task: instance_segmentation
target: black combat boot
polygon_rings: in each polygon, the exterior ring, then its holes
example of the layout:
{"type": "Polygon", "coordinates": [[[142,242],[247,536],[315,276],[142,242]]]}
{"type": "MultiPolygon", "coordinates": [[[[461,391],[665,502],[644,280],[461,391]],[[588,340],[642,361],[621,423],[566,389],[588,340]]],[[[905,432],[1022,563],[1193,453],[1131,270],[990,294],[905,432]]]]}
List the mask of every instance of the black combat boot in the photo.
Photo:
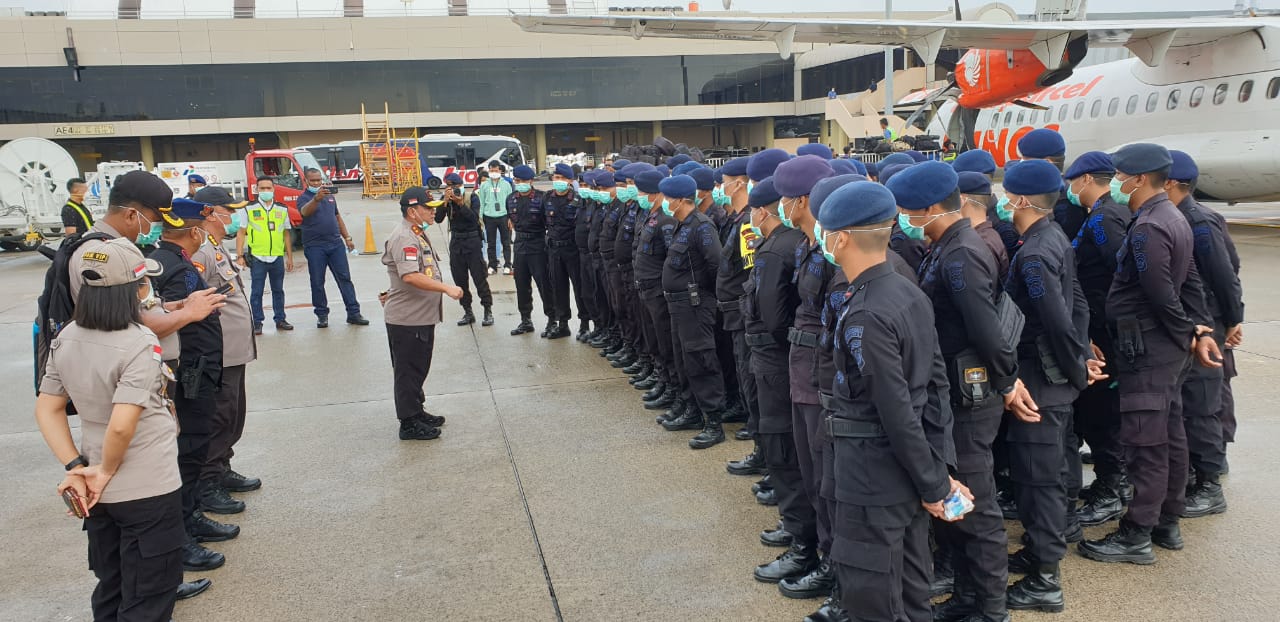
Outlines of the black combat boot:
{"type": "Polygon", "coordinates": [[[193,572],[214,570],[224,565],[226,557],[221,553],[206,548],[197,543],[194,539],[190,539],[182,546],[182,564],[185,571],[193,572]]]}
{"type": "Polygon", "coordinates": [[[656,418],[657,423],[665,426],[668,423],[684,417],[686,413],[694,410],[688,400],[673,391],[673,397],[670,407],[656,418]]]}
{"type": "Polygon", "coordinates": [[[1152,529],[1151,536],[1152,543],[1165,549],[1170,550],[1182,550],[1184,547],[1184,542],[1180,531],[1179,520],[1179,516],[1162,515],[1159,519],[1158,524],[1152,529]]]}
{"type": "Polygon", "coordinates": [[[197,543],[226,541],[236,538],[240,533],[240,528],[235,525],[221,523],[205,516],[199,509],[185,520],[186,531],[197,543]]]}
{"type": "Polygon", "coordinates": [[[767,490],[772,490],[773,486],[770,475],[766,474],[759,480],[752,485],[751,489],[752,493],[758,493],[767,490]]]}
{"type": "Polygon", "coordinates": [[[932,622],[961,622],[971,615],[979,611],[977,596],[967,587],[954,589],[948,599],[933,606],[932,622]]]}
{"type": "Polygon", "coordinates": [[[745,476],[766,474],[767,470],[763,456],[758,445],[757,445],[752,453],[746,455],[743,459],[735,461],[728,462],[726,468],[727,472],[734,475],[740,475],[745,476]]]}
{"type": "Polygon", "coordinates": [[[1120,482],[1118,477],[1103,478],[1111,481],[1096,480],[1091,486],[1087,495],[1081,495],[1086,499],[1086,503],[1075,512],[1079,524],[1086,526],[1096,526],[1119,518],[1123,513],[1123,504],[1115,486],[1120,482]]]}
{"type": "Polygon", "coordinates": [[[483,312],[482,326],[492,326],[495,320],[490,306],[485,306],[483,312]]]}
{"type": "Polygon", "coordinates": [[[569,328],[567,320],[562,320],[552,326],[549,329],[548,339],[556,339],[568,337],[573,334],[570,328],[569,328]]]}
{"type": "Polygon", "coordinates": [[[769,583],[777,583],[784,579],[797,579],[804,576],[818,567],[820,561],[814,546],[794,541],[788,550],[781,554],[773,561],[757,566],[753,574],[757,581],[769,583]]]}
{"type": "Polygon", "coordinates": [[[205,511],[217,514],[236,514],[245,511],[245,503],[231,497],[228,492],[215,482],[207,481],[202,481],[197,484],[198,492],[198,502],[201,509],[205,511]]]}
{"type": "Polygon", "coordinates": [[[778,500],[775,488],[768,488],[755,493],[755,496],[757,503],[767,506],[778,506],[778,500]]]}
{"type": "Polygon", "coordinates": [[[1035,570],[1009,587],[1006,596],[1007,608],[1013,610],[1036,610],[1048,613],[1062,612],[1065,608],[1061,582],[1059,564],[1055,562],[1050,564],[1040,563],[1035,570]]]}
{"type": "Polygon", "coordinates": [[[195,581],[181,583],[177,589],[176,600],[183,600],[191,598],[200,594],[207,590],[212,584],[211,580],[207,578],[202,578],[195,581]]]}
{"type": "Polygon", "coordinates": [[[549,338],[552,333],[557,329],[557,322],[554,320],[549,320],[540,335],[541,338],[549,338]]]}
{"type": "Polygon", "coordinates": [[[804,622],[850,622],[851,618],[846,610],[844,610],[838,595],[834,593],[827,597],[818,609],[804,618],[804,622]]]}
{"type": "Polygon", "coordinates": [[[1156,558],[1152,550],[1151,529],[1134,524],[1125,519],[1121,519],[1118,530],[1099,540],[1086,540],[1078,545],[1078,552],[1086,558],[1102,562],[1126,562],[1142,565],[1155,564],[1156,558]]]}
{"type": "Polygon", "coordinates": [[[636,390],[644,391],[648,391],[664,383],[662,373],[656,369],[647,376],[631,383],[636,390]]]}
{"type": "Polygon", "coordinates": [[[239,473],[232,469],[228,469],[222,476],[220,480],[221,486],[230,492],[234,492],[239,493],[257,490],[261,487],[262,483],[259,478],[247,477],[239,473]]]}
{"type": "Polygon", "coordinates": [[[637,356],[636,361],[630,365],[622,368],[622,372],[629,376],[635,376],[639,375],[642,378],[652,371],[652,366],[648,361],[646,356],[637,356]],[[640,373],[644,370],[644,374],[640,373]]]}
{"type": "Polygon", "coordinates": [[[673,398],[667,394],[669,385],[665,382],[659,381],[641,396],[645,403],[645,408],[649,410],[661,410],[670,406],[670,402],[673,398]],[[659,403],[658,400],[666,396],[666,403],[659,403]],[[654,404],[650,405],[651,401],[654,404]]]}
{"type": "Polygon", "coordinates": [[[719,411],[713,411],[706,414],[705,419],[705,423],[701,432],[697,435],[688,441],[690,448],[696,450],[709,448],[725,441],[725,436],[721,420],[721,415],[719,411]]]}
{"type": "Polygon", "coordinates": [[[780,520],[776,529],[762,531],[760,535],[760,540],[763,545],[773,547],[789,547],[794,539],[793,535],[785,529],[780,520]]]}
{"type": "Polygon", "coordinates": [[[614,358],[610,364],[610,366],[616,369],[623,369],[633,364],[638,361],[638,355],[634,349],[629,345],[620,351],[620,355],[614,358]]]}
{"type": "Polygon", "coordinates": [[[1014,553],[1008,555],[1008,572],[1011,574],[1028,574],[1041,564],[1039,560],[1031,553],[1029,549],[1024,547],[1019,549],[1014,553]]]}
{"type": "Polygon", "coordinates": [[[575,338],[580,342],[587,342],[590,328],[588,319],[580,319],[580,323],[578,332],[575,338]]]}
{"type": "Polygon", "coordinates": [[[474,323],[476,319],[471,308],[467,306],[464,310],[464,316],[456,322],[458,326],[465,326],[474,323]]]}
{"type": "Polygon", "coordinates": [[[940,546],[933,552],[933,579],[930,585],[930,598],[936,598],[954,592],[955,574],[952,562],[952,552],[950,548],[940,546]]]}
{"type": "Polygon", "coordinates": [[[743,441],[752,440],[753,436],[751,431],[745,427],[738,430],[734,435],[735,440],[743,441]]]}
{"type": "Polygon", "coordinates": [[[517,327],[510,332],[511,336],[516,336],[533,332],[535,329],[530,317],[527,315],[522,315],[521,321],[517,327]]]}
{"type": "Polygon", "coordinates": [[[609,331],[603,327],[599,327],[589,335],[589,339],[587,343],[593,347],[599,349],[604,348],[608,343],[609,331]]]}
{"type": "Polygon", "coordinates": [[[695,404],[686,404],[685,410],[679,417],[665,421],[661,424],[667,431],[696,430],[703,429],[704,419],[702,414],[695,404]]]}
{"type": "Polygon", "coordinates": [[[1187,496],[1182,517],[1189,518],[1196,518],[1214,514],[1219,514],[1227,511],[1227,503],[1220,483],[1218,474],[1198,473],[1196,486],[1187,496]]]}
{"type": "Polygon", "coordinates": [[[1082,527],[1076,515],[1076,509],[1078,506],[1078,499],[1069,497],[1066,512],[1066,526],[1064,530],[1064,540],[1068,543],[1077,543],[1083,540],[1084,535],[1082,527]]]}
{"type": "Polygon", "coordinates": [[[835,583],[835,570],[829,558],[822,558],[817,567],[808,573],[798,578],[784,578],[779,583],[779,590],[786,598],[801,599],[819,598],[831,593],[835,583]]]}
{"type": "Polygon", "coordinates": [[[723,423],[743,423],[747,422],[749,413],[741,401],[735,400],[726,410],[722,419],[723,423]]]}

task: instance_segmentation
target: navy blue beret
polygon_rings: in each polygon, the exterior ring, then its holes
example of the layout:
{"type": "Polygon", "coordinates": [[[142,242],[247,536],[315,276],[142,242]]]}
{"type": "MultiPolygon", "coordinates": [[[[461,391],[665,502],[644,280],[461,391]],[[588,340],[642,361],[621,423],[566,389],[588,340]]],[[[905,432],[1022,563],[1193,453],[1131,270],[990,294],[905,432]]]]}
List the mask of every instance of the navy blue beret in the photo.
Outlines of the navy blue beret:
{"type": "Polygon", "coordinates": [[[825,231],[833,231],[849,227],[883,223],[894,219],[897,214],[897,207],[893,193],[882,185],[868,181],[858,181],[839,187],[823,201],[819,216],[819,222],[825,231]]]}
{"type": "Polygon", "coordinates": [[[450,173],[445,176],[444,180],[446,184],[459,184],[463,183],[461,176],[456,173],[450,173]]]}
{"type": "Polygon", "coordinates": [[[748,207],[765,207],[777,203],[782,198],[774,186],[774,181],[772,176],[758,182],[755,182],[748,196],[748,207]]]}
{"type": "Polygon", "coordinates": [[[618,170],[632,164],[632,162],[626,159],[615,159],[612,166],[613,166],[615,170],[618,170]]]}
{"type": "Polygon", "coordinates": [[[666,166],[673,168],[682,164],[692,161],[692,158],[686,154],[678,154],[667,159],[665,162],[666,166]]]}
{"type": "Polygon", "coordinates": [[[1027,160],[1022,162],[1014,168],[1008,169],[1002,183],[1006,192],[1018,195],[1034,195],[1049,194],[1059,192],[1062,186],[1062,176],[1055,165],[1045,160],[1027,160]]]}
{"type": "Polygon", "coordinates": [[[719,169],[713,169],[713,177],[715,184],[719,185],[723,183],[723,172],[719,169]]]}
{"type": "Polygon", "coordinates": [[[693,178],[686,175],[677,175],[665,178],[659,183],[659,190],[665,196],[672,199],[680,199],[692,197],[696,193],[697,187],[696,183],[693,178]]]}
{"type": "Polygon", "coordinates": [[[1078,156],[1063,176],[1066,179],[1075,179],[1086,174],[1103,173],[1110,175],[1114,173],[1115,169],[1111,157],[1106,153],[1099,151],[1089,151],[1078,156]]]}
{"type": "Polygon", "coordinates": [[[687,174],[691,171],[700,168],[705,168],[699,163],[691,161],[674,166],[671,171],[673,175],[687,174]]]}
{"type": "Polygon", "coordinates": [[[1017,165],[1021,163],[1021,160],[1011,160],[1006,162],[1004,169],[1005,175],[1017,165]]]}
{"type": "Polygon", "coordinates": [[[835,159],[828,162],[831,169],[839,175],[848,174],[854,174],[858,172],[853,160],[843,159],[835,159]]]}
{"type": "Polygon", "coordinates": [[[742,176],[747,175],[747,166],[752,157],[746,156],[734,158],[726,162],[720,169],[723,175],[732,176],[742,176]]]}
{"type": "Polygon", "coordinates": [[[820,143],[808,143],[798,147],[795,154],[799,156],[808,155],[814,155],[826,160],[831,160],[833,156],[831,149],[827,145],[820,143]]]}
{"type": "Polygon", "coordinates": [[[184,220],[206,220],[206,214],[212,212],[210,206],[204,203],[184,198],[174,198],[169,213],[174,217],[184,220]]]}
{"type": "Polygon", "coordinates": [[[910,165],[916,163],[912,157],[902,152],[892,153],[881,160],[879,164],[880,168],[882,168],[896,164],[903,164],[910,165]]]}
{"type": "Polygon", "coordinates": [[[575,177],[573,169],[570,165],[563,163],[557,163],[553,169],[553,174],[562,176],[569,179],[573,179],[575,177]]]}
{"type": "Polygon", "coordinates": [[[715,183],[714,175],[711,170],[705,167],[700,166],[688,172],[688,176],[695,180],[697,190],[709,191],[715,188],[715,183]]]}
{"type": "Polygon", "coordinates": [[[909,150],[902,152],[912,158],[913,161],[917,163],[926,161],[928,158],[918,151],[914,150],[909,150]]]}
{"type": "Polygon", "coordinates": [[[990,152],[980,149],[973,149],[960,154],[953,160],[952,165],[957,172],[964,172],[968,171],[991,175],[996,171],[997,166],[993,156],[990,152]]]}
{"type": "Polygon", "coordinates": [[[985,174],[974,171],[963,171],[958,173],[958,187],[961,193],[975,195],[990,195],[992,192],[990,179],[985,174]]]}
{"type": "Polygon", "coordinates": [[[601,170],[596,174],[595,181],[595,186],[602,188],[611,188],[616,186],[616,177],[617,173],[611,173],[606,170],[601,170]]]}
{"type": "Polygon", "coordinates": [[[774,148],[761,151],[751,157],[747,165],[746,173],[752,181],[757,182],[767,177],[773,176],[778,165],[791,159],[790,154],[781,149],[774,148]]]}
{"type": "Polygon", "coordinates": [[[1045,158],[1053,156],[1061,156],[1065,154],[1066,146],[1063,137],[1056,131],[1046,128],[1039,128],[1031,131],[1021,138],[1016,145],[1018,153],[1027,158],[1045,158]]]}
{"type": "Polygon", "coordinates": [[[1190,155],[1182,151],[1174,150],[1170,150],[1170,154],[1172,162],[1168,177],[1173,180],[1187,182],[1194,181],[1198,178],[1199,172],[1198,167],[1190,155]]]}
{"type": "Polygon", "coordinates": [[[515,179],[526,180],[532,180],[537,175],[530,166],[524,165],[519,165],[513,169],[512,175],[515,179]]]}
{"type": "Polygon", "coordinates": [[[620,170],[615,170],[613,175],[615,182],[620,183],[624,182],[632,176],[620,170]]]}
{"type": "Polygon", "coordinates": [[[647,170],[637,174],[634,179],[636,188],[641,192],[648,194],[655,194],[660,192],[659,186],[661,181],[666,178],[656,170],[647,170]]]}
{"type": "Polygon", "coordinates": [[[814,155],[805,155],[782,163],[777,167],[773,175],[775,188],[783,197],[796,197],[808,195],[819,180],[836,175],[826,160],[814,155]]]}
{"type": "Polygon", "coordinates": [[[915,165],[913,164],[904,164],[898,163],[885,166],[884,167],[882,162],[878,178],[879,183],[883,184],[887,184],[892,177],[902,171],[915,165]]]}
{"type": "Polygon", "coordinates": [[[860,160],[856,158],[851,158],[846,161],[852,162],[856,169],[858,174],[867,175],[869,170],[869,165],[865,164],[860,160]]]}
{"type": "Polygon", "coordinates": [[[1168,151],[1165,147],[1150,143],[1134,143],[1121,148],[1111,155],[1116,171],[1132,175],[1138,175],[1167,168],[1172,165],[1172,158],[1168,151]]]}
{"type": "Polygon", "coordinates": [[[196,174],[192,174],[187,177],[188,183],[208,184],[203,176],[196,174]]]}
{"type": "Polygon", "coordinates": [[[958,175],[950,165],[936,161],[926,161],[911,167],[893,176],[887,186],[894,196],[898,206],[911,211],[924,210],[935,204],[939,203],[955,192],[957,188],[958,175]]]}
{"type": "Polygon", "coordinates": [[[867,162],[863,164],[867,172],[866,174],[869,176],[877,176],[880,168],[878,164],[873,162],[867,162]]]}
{"type": "Polygon", "coordinates": [[[655,167],[655,171],[656,170],[661,173],[665,177],[671,175],[671,170],[668,165],[662,164],[655,167]]]}
{"type": "Polygon", "coordinates": [[[851,173],[823,179],[817,182],[809,196],[809,208],[811,213],[816,219],[819,215],[822,203],[837,189],[845,185],[858,181],[866,181],[866,177],[858,174],[851,173]]]}

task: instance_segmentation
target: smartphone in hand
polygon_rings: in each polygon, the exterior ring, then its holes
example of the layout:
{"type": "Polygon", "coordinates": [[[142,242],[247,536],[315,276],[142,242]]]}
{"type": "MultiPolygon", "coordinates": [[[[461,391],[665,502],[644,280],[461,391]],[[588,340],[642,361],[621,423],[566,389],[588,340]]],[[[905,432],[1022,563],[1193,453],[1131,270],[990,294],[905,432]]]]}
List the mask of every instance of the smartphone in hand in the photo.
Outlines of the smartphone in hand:
{"type": "Polygon", "coordinates": [[[85,507],[83,498],[78,495],[74,489],[68,487],[61,495],[68,508],[76,518],[83,519],[89,514],[85,507]]]}

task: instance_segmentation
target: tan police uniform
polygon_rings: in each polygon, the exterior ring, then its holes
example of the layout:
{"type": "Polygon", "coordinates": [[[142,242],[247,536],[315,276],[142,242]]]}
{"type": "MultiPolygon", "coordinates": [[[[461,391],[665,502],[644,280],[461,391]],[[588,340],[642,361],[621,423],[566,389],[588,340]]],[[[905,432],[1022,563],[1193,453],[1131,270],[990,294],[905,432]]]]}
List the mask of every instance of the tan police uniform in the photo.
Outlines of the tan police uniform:
{"type": "Polygon", "coordinates": [[[387,266],[390,284],[384,309],[394,377],[394,399],[397,416],[402,422],[422,415],[425,396],[422,387],[429,372],[434,342],[434,328],[442,319],[442,293],[422,290],[405,282],[403,276],[414,273],[421,273],[436,281],[442,281],[439,259],[422,229],[405,220],[401,224],[384,244],[383,265],[387,266]]]}
{"type": "Polygon", "coordinates": [[[215,398],[217,412],[213,425],[213,433],[201,479],[218,481],[229,468],[234,445],[242,436],[247,413],[245,386],[246,365],[256,359],[256,341],[254,337],[251,310],[239,269],[233,262],[225,240],[223,244],[216,244],[209,237],[191,257],[192,263],[210,287],[217,289],[228,283],[235,289],[227,294],[226,303],[219,313],[223,342],[223,368],[222,383],[215,398]]]}

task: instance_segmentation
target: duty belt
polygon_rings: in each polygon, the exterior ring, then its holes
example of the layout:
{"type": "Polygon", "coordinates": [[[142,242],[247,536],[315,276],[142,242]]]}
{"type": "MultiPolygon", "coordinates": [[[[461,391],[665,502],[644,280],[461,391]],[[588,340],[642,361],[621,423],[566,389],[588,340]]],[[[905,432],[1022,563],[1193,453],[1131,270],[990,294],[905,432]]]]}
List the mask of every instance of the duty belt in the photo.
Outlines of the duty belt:
{"type": "MultiPolygon", "coordinates": [[[[664,291],[664,297],[669,302],[678,302],[689,301],[691,297],[689,291],[668,292],[664,291]]],[[[699,297],[705,295],[704,293],[700,292],[699,297]]]]}
{"type": "MultiPolygon", "coordinates": [[[[1156,329],[1158,325],[1154,319],[1148,316],[1138,316],[1137,321],[1139,330],[1143,331],[1147,331],[1156,329]]],[[[1117,321],[1113,319],[1108,321],[1108,326],[1114,335],[1117,325],[1117,321]]]]}
{"type": "Polygon", "coordinates": [[[634,283],[638,290],[650,290],[661,286],[661,278],[652,278],[654,279],[635,280],[634,283]]]}
{"type": "Polygon", "coordinates": [[[548,244],[552,247],[559,248],[575,245],[577,243],[573,240],[548,240],[548,244]]]}
{"type": "Polygon", "coordinates": [[[745,343],[749,346],[762,346],[775,345],[776,341],[771,333],[746,333],[744,336],[745,343]]]}
{"type": "Polygon", "coordinates": [[[451,231],[451,237],[455,239],[461,238],[480,237],[482,232],[478,231],[451,231]]]}
{"type": "Polygon", "coordinates": [[[793,344],[811,348],[816,348],[818,343],[818,337],[816,333],[805,331],[793,327],[788,330],[787,340],[793,344]]]}
{"type": "Polygon", "coordinates": [[[720,311],[724,312],[740,310],[741,298],[738,298],[730,301],[718,301],[717,304],[720,311]]]}
{"type": "Polygon", "coordinates": [[[539,233],[529,232],[523,232],[517,231],[515,241],[531,241],[539,239],[544,239],[543,235],[539,233]]]}
{"type": "Polygon", "coordinates": [[[835,411],[835,403],[834,396],[826,393],[820,393],[820,402],[821,406],[824,410],[831,411],[835,411]]]}
{"type": "Polygon", "coordinates": [[[880,423],[866,421],[856,421],[829,416],[826,421],[831,436],[835,438],[876,438],[888,436],[880,423]]]}

